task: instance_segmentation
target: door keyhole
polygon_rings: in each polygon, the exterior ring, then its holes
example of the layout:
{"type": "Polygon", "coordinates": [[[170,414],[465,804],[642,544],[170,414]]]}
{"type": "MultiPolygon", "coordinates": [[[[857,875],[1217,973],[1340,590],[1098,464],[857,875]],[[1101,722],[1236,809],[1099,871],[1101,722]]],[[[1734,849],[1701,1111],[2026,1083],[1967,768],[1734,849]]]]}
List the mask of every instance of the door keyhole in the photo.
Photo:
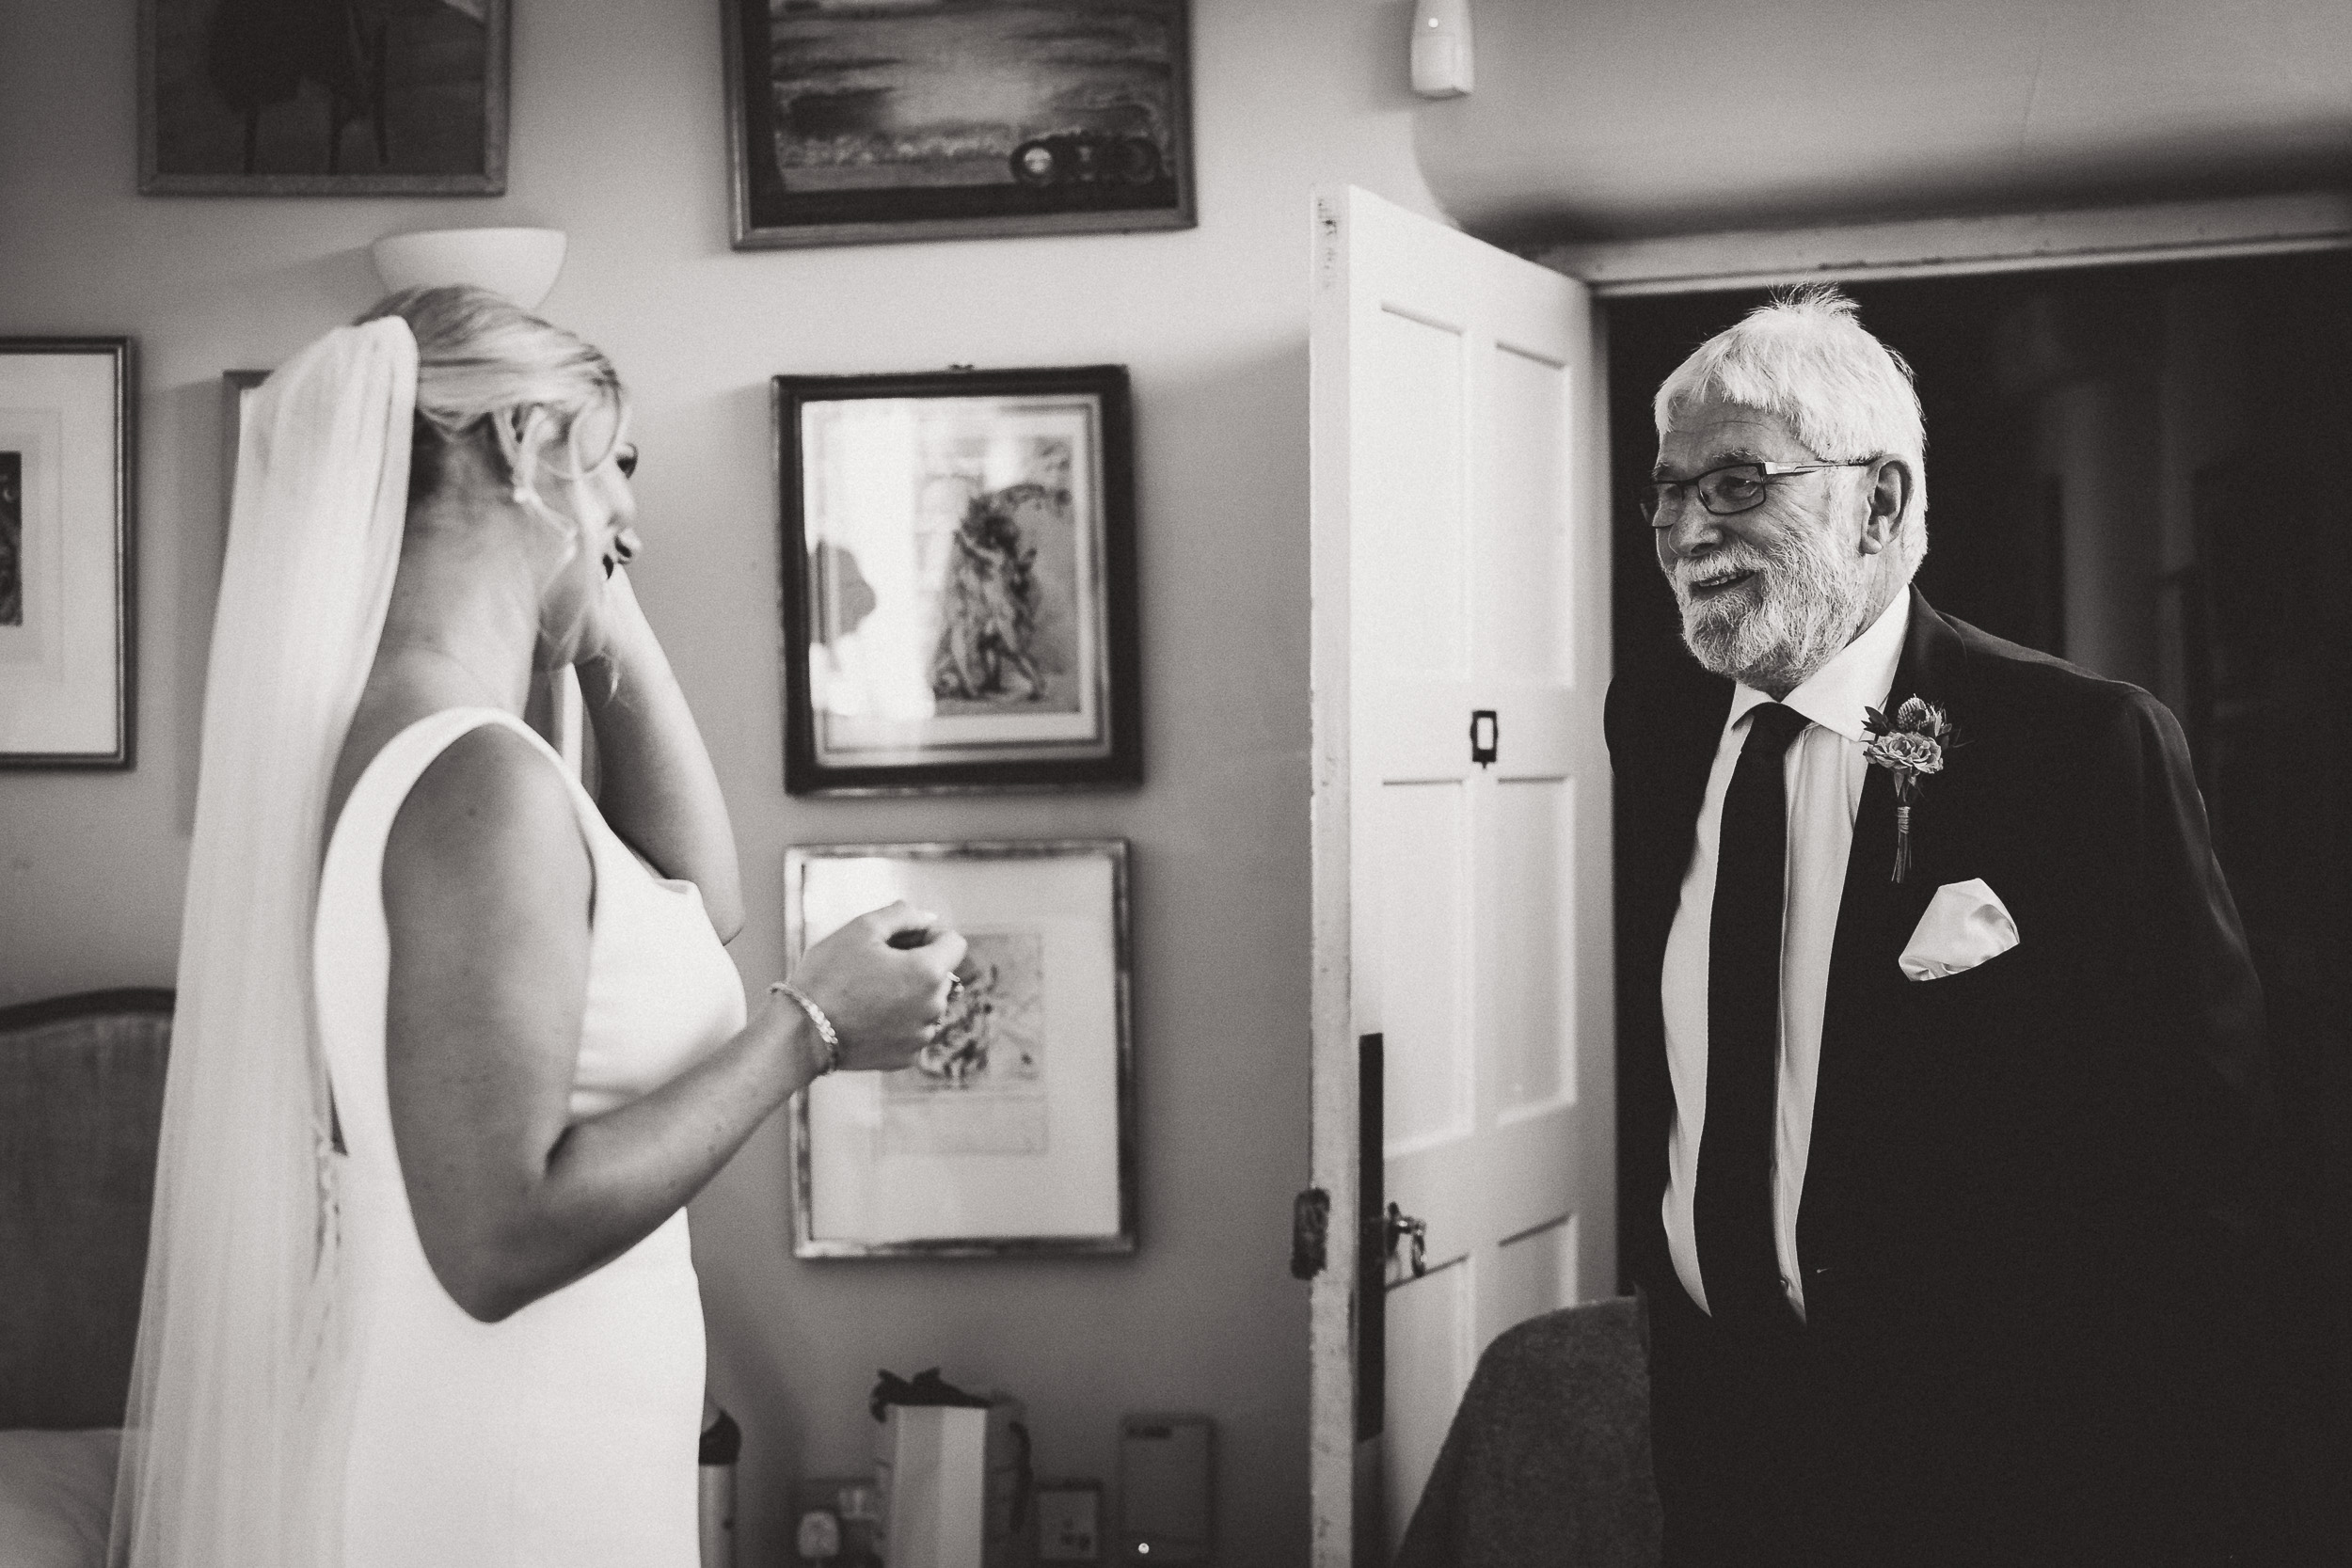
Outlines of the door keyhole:
{"type": "Polygon", "coordinates": [[[1425,1220],[1406,1214],[1392,1201],[1388,1204],[1384,1222],[1385,1250],[1388,1257],[1394,1257],[1398,1241],[1406,1236],[1410,1238],[1409,1267],[1412,1277],[1420,1278],[1428,1272],[1425,1258],[1427,1226],[1425,1220]]]}

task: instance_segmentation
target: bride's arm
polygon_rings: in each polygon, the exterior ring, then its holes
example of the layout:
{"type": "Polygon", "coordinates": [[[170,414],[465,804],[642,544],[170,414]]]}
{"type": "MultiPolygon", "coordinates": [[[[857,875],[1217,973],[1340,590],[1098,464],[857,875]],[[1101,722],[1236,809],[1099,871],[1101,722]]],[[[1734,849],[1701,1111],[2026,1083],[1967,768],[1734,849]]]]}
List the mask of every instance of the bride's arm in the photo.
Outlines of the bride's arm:
{"type": "MultiPolygon", "coordinates": [[[[771,993],[745,1028],[702,1062],[647,1097],[574,1125],[567,1118],[588,973],[593,867],[561,777],[510,730],[483,729],[459,739],[419,779],[387,840],[383,882],[390,951],[386,1063],[392,1129],[420,1241],[437,1279],[466,1312],[494,1322],[596,1269],[649,1234],[707,1182],[772,1110],[822,1069],[826,1051],[799,1006],[771,993]]],[[[931,917],[897,904],[853,922],[808,952],[793,977],[836,1025],[848,1069],[891,1069],[910,1061],[943,1006],[963,939],[946,932],[911,950],[889,945],[893,934],[929,932],[931,917]]]]}
{"type": "Polygon", "coordinates": [[[599,806],[616,832],[665,876],[693,881],[701,893],[705,910],[723,941],[731,941],[744,922],[739,870],[730,819],[707,751],[663,650],[647,624],[624,570],[611,576],[601,617],[602,652],[580,666],[580,686],[595,740],[599,806]]]}

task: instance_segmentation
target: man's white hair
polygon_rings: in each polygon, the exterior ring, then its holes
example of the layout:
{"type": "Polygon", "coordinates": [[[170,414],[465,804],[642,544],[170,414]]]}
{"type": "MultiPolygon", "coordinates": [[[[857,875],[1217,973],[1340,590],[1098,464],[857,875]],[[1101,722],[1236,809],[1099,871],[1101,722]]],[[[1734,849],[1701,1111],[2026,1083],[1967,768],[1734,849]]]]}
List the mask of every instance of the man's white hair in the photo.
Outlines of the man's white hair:
{"type": "Polygon", "coordinates": [[[1653,416],[1661,439],[1682,414],[1711,397],[1752,407],[1778,418],[1818,460],[1857,463],[1889,455],[1905,459],[1913,475],[1911,496],[1903,519],[1906,566],[1915,573],[1927,549],[1924,420],[1908,363],[1859,325],[1857,305],[1831,284],[1808,284],[1780,293],[1694,351],[1658,388],[1653,416]]]}

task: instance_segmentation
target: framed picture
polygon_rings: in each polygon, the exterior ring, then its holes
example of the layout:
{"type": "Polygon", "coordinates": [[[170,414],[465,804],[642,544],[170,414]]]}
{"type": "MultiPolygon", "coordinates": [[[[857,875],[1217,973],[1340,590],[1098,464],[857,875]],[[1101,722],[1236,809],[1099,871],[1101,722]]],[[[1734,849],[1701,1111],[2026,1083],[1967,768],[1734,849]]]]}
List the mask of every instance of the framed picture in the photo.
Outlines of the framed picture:
{"type": "Polygon", "coordinates": [[[1041,1563],[1101,1564],[1104,1517],[1102,1482],[1093,1480],[1039,1481],[1033,1495],[1039,1524],[1038,1561],[1041,1563]]]}
{"type": "Polygon", "coordinates": [[[142,193],[219,195],[501,195],[505,191],[511,0],[140,0],[140,184],[142,193]]]}
{"type": "Polygon", "coordinates": [[[1188,0],[723,0],[735,246],[745,248],[1032,234],[1188,228],[1195,224],[1190,130],[1188,0]]]}
{"type": "Polygon", "coordinates": [[[794,1101],[794,1249],[799,1258],[1132,1253],[1137,1243],[1126,843],[1091,841],[803,847],[787,850],[787,922],[790,959],[855,916],[901,897],[963,932],[970,945],[946,1024],[914,1067],[889,1073],[839,1073],[819,1079],[794,1101]]]}
{"type": "Polygon", "coordinates": [[[0,767],[126,768],[133,765],[135,646],[133,577],[134,508],[133,345],[128,338],[58,339],[0,339],[0,767]]]}
{"type": "Polygon", "coordinates": [[[1141,782],[1131,427],[1125,370],[1105,367],[774,380],[784,578],[787,790],[796,794],[846,795],[1112,786],[1141,782]]]}

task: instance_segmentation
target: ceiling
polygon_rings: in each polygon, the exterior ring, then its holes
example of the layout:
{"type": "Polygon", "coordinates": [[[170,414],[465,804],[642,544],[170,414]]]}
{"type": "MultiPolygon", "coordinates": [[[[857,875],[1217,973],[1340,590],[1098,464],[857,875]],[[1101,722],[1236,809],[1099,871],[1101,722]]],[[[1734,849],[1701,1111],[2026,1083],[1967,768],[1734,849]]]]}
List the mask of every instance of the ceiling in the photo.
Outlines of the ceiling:
{"type": "Polygon", "coordinates": [[[2352,0],[1473,0],[1476,90],[1467,98],[1425,103],[1415,112],[1417,153],[1434,194],[1466,230],[1505,243],[1614,238],[2306,189],[2352,183],[2352,0]]]}

